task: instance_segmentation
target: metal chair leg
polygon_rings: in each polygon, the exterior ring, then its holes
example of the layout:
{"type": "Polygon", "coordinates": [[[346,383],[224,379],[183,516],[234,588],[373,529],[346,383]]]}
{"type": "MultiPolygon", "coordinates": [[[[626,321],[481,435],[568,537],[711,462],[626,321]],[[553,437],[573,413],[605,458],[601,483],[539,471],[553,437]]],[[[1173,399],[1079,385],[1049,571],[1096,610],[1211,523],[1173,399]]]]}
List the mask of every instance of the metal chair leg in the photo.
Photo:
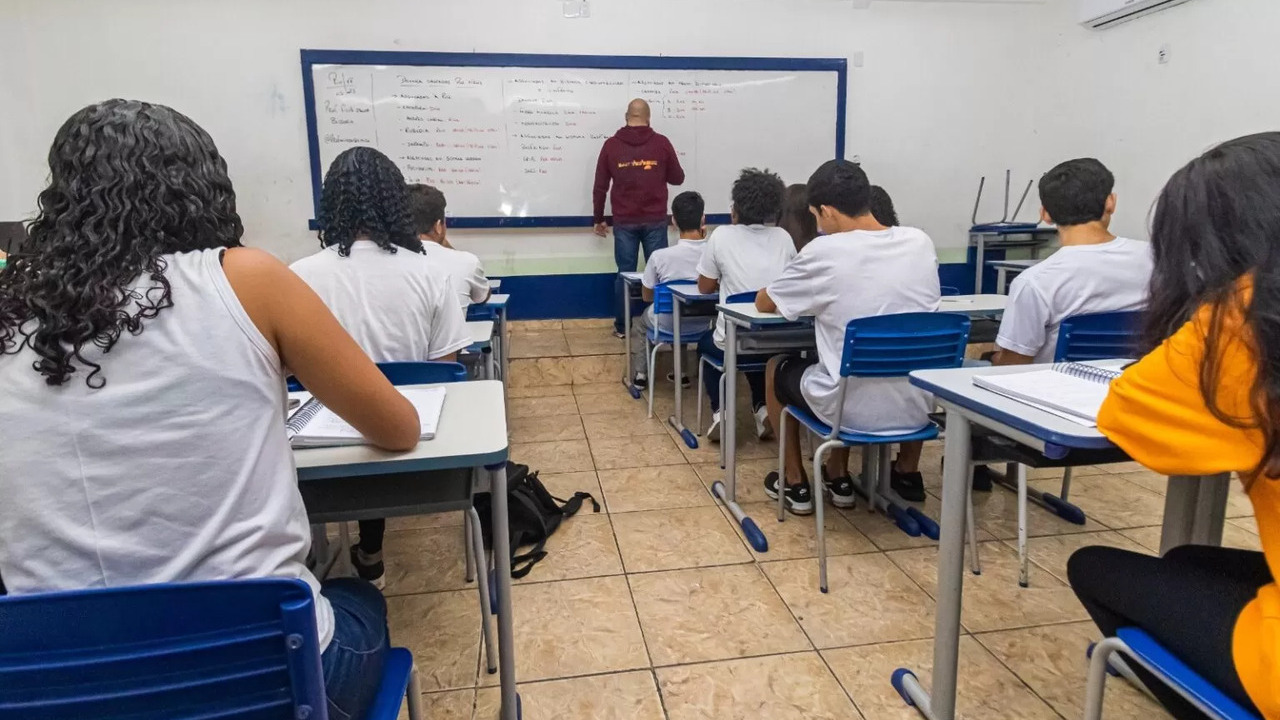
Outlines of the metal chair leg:
{"type": "Polygon", "coordinates": [[[701,437],[704,431],[703,420],[703,398],[704,394],[703,377],[704,360],[699,356],[697,362],[698,366],[697,379],[697,401],[696,434],[701,437]]]}
{"type": "Polygon", "coordinates": [[[1020,587],[1029,587],[1029,565],[1027,549],[1027,467],[1018,463],[1017,468],[1018,528],[1019,582],[1020,587]]]}
{"type": "Polygon", "coordinates": [[[1126,647],[1123,642],[1117,638],[1107,638],[1095,645],[1088,669],[1086,691],[1083,716],[1085,720],[1101,720],[1107,675],[1108,661],[1113,652],[1120,650],[1126,647]]]}
{"type": "Polygon", "coordinates": [[[347,521],[339,522],[340,551],[332,569],[337,570],[336,576],[341,577],[346,577],[355,576],[356,572],[351,560],[351,550],[353,546],[350,537],[350,531],[347,521]]]}
{"type": "Polygon", "coordinates": [[[471,538],[472,530],[471,526],[472,520],[469,512],[463,512],[464,522],[463,530],[464,538],[465,574],[464,576],[465,582],[469,583],[475,580],[476,563],[475,561],[474,548],[471,538]]]}
{"type": "Polygon", "coordinates": [[[656,356],[662,345],[661,343],[655,343],[648,354],[647,376],[648,380],[647,396],[648,394],[648,418],[653,419],[653,407],[655,392],[656,381],[654,376],[656,364],[656,356]]]}
{"type": "Polygon", "coordinates": [[[973,575],[981,575],[981,563],[979,546],[977,540],[975,512],[974,513],[972,486],[969,487],[966,514],[966,531],[970,554],[970,568],[973,575]]]}
{"type": "Polygon", "coordinates": [[[720,440],[718,440],[720,460],[720,466],[723,470],[726,465],[726,454],[725,443],[723,442],[724,432],[724,421],[727,415],[726,409],[723,405],[723,400],[726,394],[726,375],[722,372],[719,384],[719,396],[721,404],[720,413],[721,417],[720,440]]]}
{"type": "Polygon", "coordinates": [[[779,522],[783,522],[785,517],[785,491],[785,468],[786,428],[788,413],[785,406],[780,414],[778,440],[778,464],[777,468],[779,479],[777,517],[779,522]]]}
{"type": "MultiPolygon", "coordinates": [[[[828,593],[827,560],[825,542],[825,525],[824,512],[825,498],[819,493],[811,493],[815,506],[815,518],[817,526],[817,543],[819,567],[819,586],[822,593],[828,593]]],[[[821,479],[821,470],[826,455],[831,449],[844,446],[844,442],[837,440],[827,440],[819,445],[813,456],[813,474],[819,483],[821,479]]]]}
{"type": "Polygon", "coordinates": [[[416,663],[410,669],[409,680],[406,694],[406,698],[408,709],[408,715],[410,720],[426,720],[425,712],[422,706],[422,693],[416,663]]]}
{"type": "Polygon", "coordinates": [[[862,482],[867,501],[868,512],[872,514],[877,512],[876,502],[879,474],[877,468],[877,455],[872,447],[864,445],[861,449],[862,455],[862,482]]]}
{"type": "Polygon", "coordinates": [[[490,610],[490,590],[488,582],[489,572],[484,549],[482,531],[478,513],[473,506],[466,512],[470,519],[471,535],[471,541],[477,560],[478,574],[478,589],[481,611],[482,637],[486,652],[486,667],[489,674],[497,673],[497,659],[495,641],[489,622],[490,610]]]}
{"type": "Polygon", "coordinates": [[[1073,468],[1069,467],[1064,468],[1061,488],[1059,496],[1063,501],[1068,501],[1072,477],[1072,472],[1073,468]]]}

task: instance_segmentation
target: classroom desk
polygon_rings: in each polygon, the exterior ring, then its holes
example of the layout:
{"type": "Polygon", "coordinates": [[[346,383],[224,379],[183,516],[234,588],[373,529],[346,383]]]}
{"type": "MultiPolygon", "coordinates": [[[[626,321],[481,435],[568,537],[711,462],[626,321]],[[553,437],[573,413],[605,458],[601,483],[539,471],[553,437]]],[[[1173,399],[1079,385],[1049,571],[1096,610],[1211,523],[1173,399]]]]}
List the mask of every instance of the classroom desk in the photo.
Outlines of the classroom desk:
{"type": "Polygon", "coordinates": [[[1007,305],[1008,295],[992,294],[981,294],[979,295],[966,295],[942,296],[939,311],[944,312],[964,313],[975,319],[979,318],[1000,316],[1007,305]]]}
{"type": "Polygon", "coordinates": [[[974,292],[981,294],[983,287],[983,276],[986,265],[985,252],[989,249],[1029,248],[1034,258],[1038,257],[1039,251],[1050,243],[1057,234],[1057,227],[1041,227],[1028,224],[1008,223],[996,223],[989,225],[978,225],[971,228],[969,235],[969,245],[975,248],[975,273],[974,292]]]}
{"type": "MultiPolygon", "coordinates": [[[[506,294],[491,294],[488,300],[484,303],[471,305],[471,307],[482,307],[491,310],[495,315],[495,329],[497,342],[493,349],[493,353],[496,357],[495,361],[500,372],[500,377],[505,386],[509,381],[508,371],[509,363],[509,332],[507,318],[507,308],[510,296],[506,294]]],[[[504,403],[506,398],[504,393],[504,403]]]]}
{"type": "Polygon", "coordinates": [[[484,355],[485,375],[484,379],[489,380],[495,379],[495,362],[493,342],[495,321],[466,321],[466,327],[472,343],[467,349],[484,355]]]}
{"type": "MultiPolygon", "coordinates": [[[[682,383],[683,373],[683,348],[678,347],[682,332],[682,318],[685,308],[704,308],[712,310],[719,297],[718,293],[703,294],[698,291],[696,285],[675,285],[670,287],[673,302],[672,313],[672,326],[673,336],[677,341],[673,359],[674,391],[674,413],[667,421],[680,435],[688,447],[695,450],[698,446],[697,435],[686,427],[683,420],[683,387],[682,383]]],[[[650,392],[654,392],[657,383],[654,378],[649,378],[650,392]]]]}
{"type": "MultiPolygon", "coordinates": [[[[626,356],[623,384],[634,399],[639,399],[641,395],[639,389],[635,386],[630,347],[632,324],[631,306],[633,293],[639,293],[643,275],[641,272],[621,272],[619,274],[623,282],[624,308],[624,342],[626,346],[624,352],[626,356]]],[[[649,384],[653,384],[652,378],[649,384]]]]}
{"type": "Polygon", "coordinates": [[[985,264],[997,271],[997,282],[996,293],[1002,295],[1007,294],[1009,273],[1017,274],[1039,263],[1041,259],[1027,259],[1023,260],[997,260],[989,261],[985,264]]]}
{"type": "Polygon", "coordinates": [[[767,542],[754,521],[748,517],[736,502],[737,360],[739,349],[739,332],[745,333],[751,346],[743,349],[751,353],[785,352],[812,347],[811,319],[803,319],[793,322],[776,313],[765,313],[756,309],[754,303],[717,304],[716,309],[725,317],[724,370],[726,378],[724,396],[721,400],[721,440],[724,452],[725,483],[713,483],[712,492],[739,522],[747,538],[758,551],[763,552],[767,549],[767,542]],[[807,341],[801,341],[798,337],[808,337],[807,341]]]}
{"type": "Polygon", "coordinates": [[[492,542],[497,602],[497,620],[503,720],[517,720],[517,709],[508,522],[506,461],[508,457],[507,428],[503,409],[504,385],[497,381],[449,383],[436,438],[419,443],[413,450],[397,453],[366,446],[295,449],[293,454],[300,487],[311,523],[323,523],[461,510],[471,507],[472,469],[489,474],[493,503],[492,542]]]}
{"type": "Polygon", "coordinates": [[[495,291],[500,289],[502,283],[501,279],[494,278],[490,278],[486,281],[491,291],[495,291]]]}
{"type": "MultiPolygon", "coordinates": [[[[919,371],[910,374],[911,383],[934,394],[937,402],[946,410],[946,429],[935,638],[932,672],[932,692],[926,691],[914,674],[903,667],[893,674],[892,682],[903,698],[929,720],[954,720],[958,653],[961,614],[966,512],[970,488],[971,426],[976,424],[1059,459],[1069,456],[1073,450],[1107,450],[1116,447],[1095,428],[1087,427],[973,385],[973,375],[1028,372],[1044,366],[1009,366],[919,371]]],[[[1183,543],[1220,544],[1230,478],[1226,474],[1212,477],[1171,477],[1167,491],[1161,545],[1162,552],[1183,543]]]]}

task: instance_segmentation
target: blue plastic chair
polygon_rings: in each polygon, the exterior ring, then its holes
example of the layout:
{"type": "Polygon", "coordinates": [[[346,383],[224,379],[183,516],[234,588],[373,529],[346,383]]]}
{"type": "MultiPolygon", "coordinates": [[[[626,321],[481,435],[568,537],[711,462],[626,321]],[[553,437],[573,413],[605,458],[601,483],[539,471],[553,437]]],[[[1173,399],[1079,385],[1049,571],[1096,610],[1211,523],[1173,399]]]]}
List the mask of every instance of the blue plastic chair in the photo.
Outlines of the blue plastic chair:
{"type": "MultiPolygon", "coordinates": [[[[7,720],[62,720],[70,717],[103,720],[153,720],[181,718],[234,718],[246,720],[326,720],[327,712],[313,595],[302,580],[274,578],[107,588],[0,598],[0,718],[7,720]]],[[[382,681],[366,720],[394,720],[405,698],[412,720],[424,718],[412,655],[404,648],[390,649],[382,681]]]]}
{"type": "MultiPolygon", "coordinates": [[[[839,406],[843,409],[849,378],[905,378],[909,373],[918,370],[961,367],[971,324],[969,318],[961,314],[928,312],[892,314],[855,319],[846,326],[838,388],[839,406]]],[[[803,409],[788,404],[783,410],[780,421],[778,467],[779,479],[785,477],[786,417],[791,416],[824,440],[813,452],[813,477],[818,489],[815,495],[820,591],[828,592],[824,518],[825,489],[822,483],[822,466],[827,453],[837,447],[864,446],[864,460],[861,492],[874,509],[885,511],[906,532],[917,536],[924,533],[936,540],[937,524],[915,508],[899,502],[889,488],[890,454],[892,444],[935,439],[939,429],[933,422],[914,432],[897,435],[877,435],[849,432],[828,425],[803,409]],[[878,472],[873,473],[869,449],[878,447],[878,472]]],[[[778,521],[785,521],[785,492],[778,492],[778,521]]]]}
{"type": "MultiPolygon", "coordinates": [[[[703,426],[703,401],[704,393],[703,374],[704,366],[710,366],[721,373],[721,378],[719,390],[721,399],[724,395],[726,379],[724,375],[724,365],[723,361],[705,353],[700,355],[699,360],[697,387],[697,416],[696,425],[701,433],[703,426]]],[[[726,304],[737,303],[754,303],[758,290],[729,295],[726,299],[726,304]]],[[[742,373],[755,372],[764,372],[767,362],[742,362],[740,357],[737,366],[737,370],[742,373]]],[[[721,445],[721,466],[724,466],[723,445],[721,445]]]]}
{"type": "Polygon", "coordinates": [[[1141,312],[1135,311],[1112,312],[1076,315],[1064,319],[1060,325],[1055,355],[1055,362],[1081,362],[1107,359],[1136,357],[1141,312]]]}
{"type": "MultiPolygon", "coordinates": [[[[674,301],[669,287],[677,285],[696,285],[696,280],[676,280],[659,284],[655,287],[653,307],[655,320],[654,327],[650,328],[646,336],[647,377],[649,378],[648,401],[648,417],[653,418],[654,388],[656,384],[654,377],[657,353],[663,349],[672,349],[678,343],[672,331],[661,330],[657,318],[661,316],[672,316],[674,301]]],[[[688,346],[696,345],[708,328],[699,322],[691,329],[682,329],[682,334],[678,341],[681,351],[688,346]]]]}
{"type": "Polygon", "coordinates": [[[1118,629],[1116,637],[1105,639],[1092,648],[1087,682],[1084,716],[1086,720],[1101,720],[1106,679],[1109,667],[1121,666],[1121,672],[1145,692],[1145,687],[1120,663],[1112,657],[1113,653],[1120,652],[1132,659],[1210,718],[1217,720],[1262,720],[1259,716],[1246,709],[1195,672],[1141,629],[1131,627],[1118,629]]]}

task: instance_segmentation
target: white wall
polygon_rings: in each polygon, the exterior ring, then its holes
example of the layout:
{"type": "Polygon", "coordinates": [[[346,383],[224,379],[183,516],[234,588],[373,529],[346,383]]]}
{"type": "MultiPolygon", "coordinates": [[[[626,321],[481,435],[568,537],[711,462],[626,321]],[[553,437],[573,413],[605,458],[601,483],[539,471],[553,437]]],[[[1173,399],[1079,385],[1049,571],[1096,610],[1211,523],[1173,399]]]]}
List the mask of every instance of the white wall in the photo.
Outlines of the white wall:
{"type": "MultiPolygon", "coordinates": [[[[212,134],[229,162],[250,241],[290,260],[310,252],[317,243],[304,227],[311,213],[298,49],[329,48],[492,52],[847,57],[862,50],[866,67],[851,68],[847,153],[861,156],[873,178],[894,193],[903,220],[925,227],[941,245],[962,246],[977,177],[1011,166],[1022,179],[1045,165],[1029,105],[1008,112],[983,101],[1033,89],[1036,61],[1018,49],[1038,36],[1043,6],[1036,4],[875,3],[870,10],[854,10],[842,0],[593,0],[591,19],[564,20],[558,0],[120,0],[90,3],[72,0],[2,0],[0,16],[0,220],[28,216],[45,177],[44,155],[59,124],[80,106],[109,97],[125,96],[170,104],[193,117],[212,134]]],[[[459,232],[458,243],[479,252],[495,273],[599,272],[612,270],[612,243],[576,230],[459,232]]],[[[998,212],[994,193],[987,214],[998,212]]],[[[727,194],[729,188],[698,188],[727,194]]]]}
{"type": "Polygon", "coordinates": [[[1116,173],[1119,207],[1113,231],[1137,237],[1147,237],[1147,218],[1158,193],[1173,172],[1212,145],[1244,134],[1280,129],[1280,47],[1275,38],[1280,26],[1280,0],[1197,0],[1102,31],[1089,31],[1076,25],[1075,0],[1046,6],[1046,23],[1055,30],[1050,52],[1052,82],[1043,83],[1038,94],[1044,104],[1036,117],[1037,129],[1061,157],[1097,156],[1116,173]],[[1170,50],[1168,63],[1158,64],[1158,50],[1167,43],[1170,50]]]}

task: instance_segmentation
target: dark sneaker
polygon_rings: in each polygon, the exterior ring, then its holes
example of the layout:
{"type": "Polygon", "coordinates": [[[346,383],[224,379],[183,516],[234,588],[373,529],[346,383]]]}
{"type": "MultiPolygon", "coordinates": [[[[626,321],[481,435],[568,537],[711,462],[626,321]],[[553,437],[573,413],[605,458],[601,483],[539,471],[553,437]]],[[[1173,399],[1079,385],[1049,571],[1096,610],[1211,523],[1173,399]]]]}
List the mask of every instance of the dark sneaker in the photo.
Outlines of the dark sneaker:
{"type": "Polygon", "coordinates": [[[972,484],[972,489],[976,491],[987,492],[992,491],[995,478],[995,474],[988,466],[982,465],[973,467],[972,484]]]}
{"type": "Polygon", "coordinates": [[[615,328],[613,332],[613,336],[618,339],[625,339],[626,335],[624,331],[615,328]]]}
{"type": "MultiPolygon", "coordinates": [[[[688,388],[692,385],[688,376],[682,374],[681,379],[681,386],[684,390],[688,388]]],[[[673,383],[674,383],[674,373],[672,372],[667,374],[667,381],[673,383]]]]}
{"type": "Polygon", "coordinates": [[[926,498],[922,474],[918,472],[906,473],[898,472],[895,468],[891,470],[890,486],[904,500],[911,502],[924,502],[926,498]]]}
{"type": "Polygon", "coordinates": [[[360,578],[369,582],[381,591],[385,586],[385,566],[379,551],[375,561],[367,563],[357,547],[351,547],[350,552],[351,562],[360,578]]]}
{"type": "MultiPolygon", "coordinates": [[[[813,501],[810,484],[806,478],[801,483],[794,485],[785,485],[785,503],[787,510],[793,514],[802,516],[812,514],[814,510],[813,501]]],[[[777,471],[767,474],[764,483],[766,495],[775,501],[778,497],[778,491],[779,477],[777,471]]]]}
{"type": "Polygon", "coordinates": [[[647,389],[647,374],[642,372],[635,374],[633,385],[639,389],[647,389]]]}
{"type": "Polygon", "coordinates": [[[823,470],[825,489],[830,493],[832,504],[838,508],[851,508],[855,506],[855,493],[853,479],[848,474],[832,479],[826,477],[827,473],[823,470]]]}

